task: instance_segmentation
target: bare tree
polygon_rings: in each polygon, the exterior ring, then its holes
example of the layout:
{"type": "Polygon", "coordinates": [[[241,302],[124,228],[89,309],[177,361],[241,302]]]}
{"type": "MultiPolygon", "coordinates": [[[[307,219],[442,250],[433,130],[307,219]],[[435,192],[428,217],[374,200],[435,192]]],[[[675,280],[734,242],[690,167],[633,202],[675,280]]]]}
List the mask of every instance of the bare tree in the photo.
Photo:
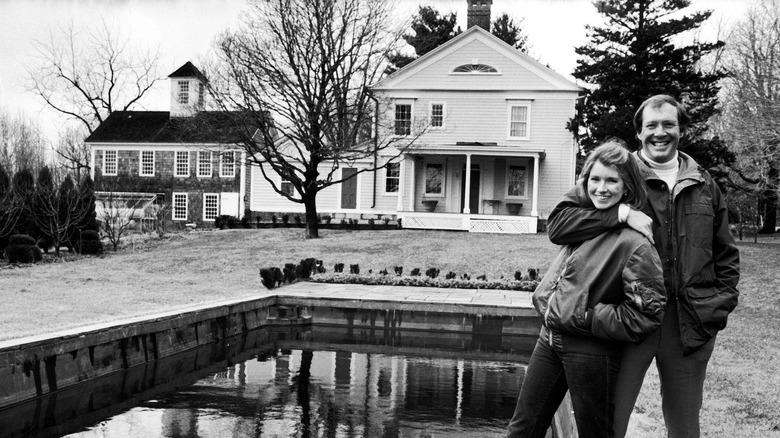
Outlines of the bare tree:
{"type": "Polygon", "coordinates": [[[144,53],[132,50],[128,39],[123,38],[118,31],[105,22],[82,33],[76,31],[73,24],[51,35],[48,42],[37,42],[39,61],[28,68],[30,90],[42,98],[49,107],[62,114],[81,123],[90,134],[114,111],[127,110],[138,104],[158,79],[156,69],[158,57],[157,53],[144,53]]]}
{"type": "Polygon", "coordinates": [[[393,158],[399,156],[419,134],[420,129],[408,129],[404,137],[393,136],[388,129],[379,129],[379,124],[389,119],[376,111],[381,106],[369,87],[380,79],[386,66],[386,56],[395,48],[401,32],[389,30],[390,14],[386,0],[271,0],[253,2],[240,28],[222,35],[217,46],[218,61],[210,70],[209,89],[219,109],[229,111],[241,133],[241,143],[251,163],[256,164],[273,189],[288,200],[305,205],[306,238],[318,238],[317,195],[323,189],[363,172],[373,171],[386,165],[375,160],[373,165],[345,178],[338,169],[350,166],[357,160],[376,157],[383,150],[393,158]],[[292,185],[293,191],[283,190],[276,175],[292,185]]]}
{"type": "Polygon", "coordinates": [[[128,200],[120,197],[118,193],[110,192],[102,192],[97,201],[97,219],[100,223],[100,229],[102,233],[111,243],[114,251],[116,251],[123,238],[130,232],[134,225],[134,218],[136,214],[136,209],[142,205],[140,200],[131,201],[128,206],[128,200]]]}
{"type": "Polygon", "coordinates": [[[722,103],[724,110],[718,126],[720,132],[736,156],[730,180],[732,186],[747,193],[753,193],[759,201],[759,214],[764,217],[760,233],[774,233],[776,225],[776,214],[780,184],[780,79],[780,0],[762,0],[750,9],[742,20],[735,26],[729,39],[730,43],[722,61],[731,74],[723,89],[722,103]]]}
{"type": "Polygon", "coordinates": [[[4,167],[11,175],[24,168],[35,172],[45,164],[45,152],[48,146],[44,137],[37,125],[22,116],[13,117],[0,110],[0,166],[4,167]]]}
{"type": "Polygon", "coordinates": [[[86,175],[89,174],[90,164],[90,155],[89,148],[84,141],[87,135],[82,127],[68,127],[60,133],[58,141],[54,149],[60,165],[69,172],[75,175],[76,180],[81,180],[82,172],[86,175]]]}
{"type": "Polygon", "coordinates": [[[81,200],[79,189],[68,174],[59,185],[54,181],[48,167],[43,167],[39,173],[37,186],[33,192],[32,201],[29,206],[31,216],[36,227],[45,238],[53,245],[56,257],[60,255],[60,247],[64,244],[70,244],[70,239],[76,226],[82,222],[91,209],[87,208],[81,200]]]}

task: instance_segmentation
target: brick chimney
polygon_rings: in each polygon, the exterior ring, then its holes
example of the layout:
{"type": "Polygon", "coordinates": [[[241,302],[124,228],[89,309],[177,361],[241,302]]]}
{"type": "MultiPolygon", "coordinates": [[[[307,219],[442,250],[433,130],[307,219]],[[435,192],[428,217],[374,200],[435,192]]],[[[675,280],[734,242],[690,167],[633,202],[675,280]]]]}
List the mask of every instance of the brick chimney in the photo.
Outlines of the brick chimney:
{"type": "Polygon", "coordinates": [[[477,25],[490,32],[491,16],[491,10],[492,0],[467,0],[468,4],[467,15],[467,28],[477,25]]]}

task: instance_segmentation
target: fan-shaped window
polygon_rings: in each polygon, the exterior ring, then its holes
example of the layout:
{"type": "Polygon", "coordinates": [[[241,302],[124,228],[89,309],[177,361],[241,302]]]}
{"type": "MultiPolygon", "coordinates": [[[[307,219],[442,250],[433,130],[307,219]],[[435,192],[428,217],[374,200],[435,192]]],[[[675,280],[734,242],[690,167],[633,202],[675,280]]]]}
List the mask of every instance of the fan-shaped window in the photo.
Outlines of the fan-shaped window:
{"type": "Polygon", "coordinates": [[[483,64],[465,64],[455,68],[452,73],[498,73],[497,69],[491,66],[483,64]]]}

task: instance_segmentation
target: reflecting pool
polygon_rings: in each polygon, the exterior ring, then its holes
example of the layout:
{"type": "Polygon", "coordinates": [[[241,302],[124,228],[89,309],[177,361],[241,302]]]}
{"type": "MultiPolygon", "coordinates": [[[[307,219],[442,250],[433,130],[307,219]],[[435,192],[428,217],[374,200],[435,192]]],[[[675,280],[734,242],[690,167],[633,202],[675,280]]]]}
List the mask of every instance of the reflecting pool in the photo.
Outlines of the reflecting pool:
{"type": "Polygon", "coordinates": [[[268,356],[261,356],[232,366],[201,379],[190,386],[151,400],[70,436],[77,437],[164,437],[347,436],[383,437],[388,436],[502,436],[524,373],[524,366],[518,363],[455,359],[434,359],[341,351],[279,350],[268,356]]]}
{"type": "MultiPolygon", "coordinates": [[[[347,324],[269,327],[248,332],[71,386],[22,404],[0,410],[0,434],[4,437],[270,437],[366,437],[503,436],[538,331],[538,320],[483,318],[469,331],[402,330],[388,326],[359,326],[360,318],[351,318],[347,324]]],[[[461,322],[471,317],[452,315],[452,320],[461,322]]]]}

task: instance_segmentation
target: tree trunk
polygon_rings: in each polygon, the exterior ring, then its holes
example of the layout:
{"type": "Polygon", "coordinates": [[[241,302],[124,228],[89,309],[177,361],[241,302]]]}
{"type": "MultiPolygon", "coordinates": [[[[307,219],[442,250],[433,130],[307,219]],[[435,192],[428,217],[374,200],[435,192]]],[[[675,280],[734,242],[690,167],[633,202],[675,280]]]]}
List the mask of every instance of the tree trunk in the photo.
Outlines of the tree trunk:
{"type": "Polygon", "coordinates": [[[316,205],[316,193],[314,194],[307,194],[302,197],[304,202],[305,210],[305,216],[306,238],[319,238],[319,226],[316,205]]]}
{"type": "Polygon", "coordinates": [[[777,221],[778,193],[775,189],[780,178],[780,170],[773,167],[770,167],[768,171],[767,178],[770,187],[762,193],[763,201],[763,206],[764,220],[763,227],[757,232],[763,234],[771,234],[775,232],[777,221]]]}

